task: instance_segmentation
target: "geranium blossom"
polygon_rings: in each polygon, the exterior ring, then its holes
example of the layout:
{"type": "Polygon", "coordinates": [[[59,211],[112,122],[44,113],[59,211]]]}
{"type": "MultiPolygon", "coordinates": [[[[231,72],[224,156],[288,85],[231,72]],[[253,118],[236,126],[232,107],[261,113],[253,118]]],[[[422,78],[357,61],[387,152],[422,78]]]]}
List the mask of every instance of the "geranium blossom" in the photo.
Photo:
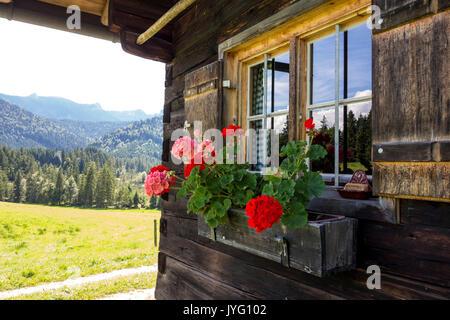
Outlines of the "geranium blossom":
{"type": "Polygon", "coordinates": [[[230,124],[228,128],[223,128],[222,132],[222,136],[226,137],[231,136],[243,135],[244,133],[244,131],[240,128],[242,127],[232,125],[230,124]]]}
{"type": "Polygon", "coordinates": [[[159,166],[152,168],[147,177],[145,181],[145,189],[148,196],[157,195],[157,196],[166,193],[170,191],[171,185],[175,184],[175,180],[174,173],[167,168],[163,166],[159,165],[159,166]]]}
{"type": "Polygon", "coordinates": [[[196,145],[195,149],[194,158],[194,163],[197,164],[212,164],[215,160],[215,149],[212,141],[208,140],[205,140],[200,143],[196,145]]]}
{"type": "Polygon", "coordinates": [[[312,117],[311,119],[306,120],[305,123],[305,128],[310,130],[314,129],[315,125],[313,122],[314,121],[312,117]]]}
{"type": "Polygon", "coordinates": [[[193,159],[192,162],[188,164],[185,165],[184,174],[186,179],[190,176],[191,172],[195,167],[199,166],[199,170],[200,172],[204,170],[206,168],[205,163],[197,164],[193,163],[194,161],[193,159]]]}
{"type": "Polygon", "coordinates": [[[250,217],[248,220],[248,224],[251,228],[255,228],[258,233],[262,232],[263,229],[271,228],[273,224],[277,223],[280,219],[283,213],[282,207],[278,200],[269,196],[263,195],[259,196],[255,199],[250,200],[247,204],[245,209],[248,217],[250,217]]]}
{"type": "Polygon", "coordinates": [[[188,136],[183,137],[176,140],[172,147],[171,152],[172,155],[178,159],[182,160],[185,163],[190,163],[190,162],[194,155],[195,143],[195,141],[188,136]]]}

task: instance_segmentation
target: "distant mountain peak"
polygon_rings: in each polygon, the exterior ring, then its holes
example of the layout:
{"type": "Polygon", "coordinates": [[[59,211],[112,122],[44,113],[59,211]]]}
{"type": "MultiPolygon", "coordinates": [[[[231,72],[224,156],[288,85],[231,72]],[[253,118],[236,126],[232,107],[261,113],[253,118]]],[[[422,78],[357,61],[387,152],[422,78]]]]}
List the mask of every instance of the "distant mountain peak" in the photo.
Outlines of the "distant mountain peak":
{"type": "Polygon", "coordinates": [[[68,120],[89,121],[98,122],[137,121],[147,119],[153,117],[141,110],[127,111],[108,111],[103,109],[99,103],[89,104],[81,104],[62,97],[52,97],[40,96],[35,93],[28,96],[15,96],[3,94],[0,93],[0,98],[11,103],[19,106],[28,111],[45,118],[57,120],[67,119],[68,120]]]}

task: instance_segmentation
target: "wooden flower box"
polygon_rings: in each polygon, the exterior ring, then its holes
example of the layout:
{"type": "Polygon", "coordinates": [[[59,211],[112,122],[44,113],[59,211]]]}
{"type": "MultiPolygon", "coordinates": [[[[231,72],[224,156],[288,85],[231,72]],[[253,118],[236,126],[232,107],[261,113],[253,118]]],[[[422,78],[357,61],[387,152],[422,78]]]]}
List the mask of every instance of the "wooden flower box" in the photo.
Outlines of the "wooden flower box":
{"type": "Polygon", "coordinates": [[[248,227],[246,212],[241,209],[231,209],[228,213],[228,223],[219,225],[216,229],[212,229],[208,226],[204,217],[199,214],[198,223],[198,231],[199,235],[268,259],[279,262],[285,266],[303,271],[319,277],[323,277],[333,273],[354,269],[356,262],[356,242],[357,220],[343,216],[309,213],[309,223],[302,228],[292,229],[285,227],[280,222],[258,234],[255,229],[248,227]]]}

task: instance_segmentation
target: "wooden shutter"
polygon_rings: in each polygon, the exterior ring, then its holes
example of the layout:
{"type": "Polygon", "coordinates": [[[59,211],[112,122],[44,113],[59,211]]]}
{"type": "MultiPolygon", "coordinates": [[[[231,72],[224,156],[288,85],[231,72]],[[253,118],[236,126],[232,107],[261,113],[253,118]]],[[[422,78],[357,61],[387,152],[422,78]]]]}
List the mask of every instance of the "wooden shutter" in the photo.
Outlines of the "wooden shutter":
{"type": "Polygon", "coordinates": [[[221,129],[222,125],[222,61],[217,61],[192,72],[185,76],[185,90],[184,94],[185,104],[185,118],[188,123],[193,125],[194,121],[201,121],[203,132],[208,129],[214,128],[221,129]]]}
{"type": "Polygon", "coordinates": [[[377,0],[382,8],[385,29],[376,31],[373,36],[373,121],[373,148],[372,153],[374,164],[373,184],[375,193],[391,197],[446,201],[450,201],[450,71],[450,52],[448,48],[450,29],[449,11],[439,12],[438,8],[432,6],[433,1],[406,1],[410,4],[396,1],[388,2],[377,0]],[[405,17],[423,17],[405,24],[405,17]],[[434,12],[434,15],[423,16],[434,12]]]}

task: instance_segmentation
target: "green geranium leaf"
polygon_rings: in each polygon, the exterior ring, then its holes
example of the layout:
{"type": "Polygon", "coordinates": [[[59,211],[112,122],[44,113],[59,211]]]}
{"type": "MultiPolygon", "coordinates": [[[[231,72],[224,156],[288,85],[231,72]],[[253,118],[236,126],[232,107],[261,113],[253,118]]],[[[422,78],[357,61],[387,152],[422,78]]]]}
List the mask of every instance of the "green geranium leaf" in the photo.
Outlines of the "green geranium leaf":
{"type": "Polygon", "coordinates": [[[220,181],[221,186],[224,187],[228,186],[232,181],[233,183],[234,177],[232,174],[227,174],[229,175],[225,175],[221,177],[219,181],[220,181]]]}
{"type": "Polygon", "coordinates": [[[283,214],[281,219],[282,223],[288,227],[292,228],[296,228],[301,227],[307,224],[308,220],[308,215],[306,211],[304,206],[301,203],[297,202],[292,202],[285,212],[283,214]]]}
{"type": "Polygon", "coordinates": [[[315,160],[320,159],[326,156],[327,154],[327,152],[323,146],[319,145],[311,145],[307,153],[307,157],[311,158],[309,159],[311,160],[315,160]]]}
{"type": "Polygon", "coordinates": [[[229,210],[232,204],[232,201],[231,200],[227,198],[227,199],[224,200],[223,205],[224,208],[226,212],[229,210]]]}
{"type": "Polygon", "coordinates": [[[262,195],[266,195],[272,197],[274,196],[274,190],[272,182],[270,182],[265,184],[262,190],[262,195]]]}
{"type": "Polygon", "coordinates": [[[179,189],[176,195],[176,198],[184,198],[186,197],[188,192],[187,193],[187,189],[184,185],[183,187],[179,189]]]}
{"type": "Polygon", "coordinates": [[[210,218],[212,219],[207,219],[206,221],[209,226],[213,228],[217,228],[219,222],[217,218],[210,218]]]}
{"type": "Polygon", "coordinates": [[[302,194],[308,199],[314,196],[320,196],[325,188],[326,187],[320,174],[316,172],[306,172],[303,177],[300,177],[297,181],[295,187],[295,191],[300,194],[302,194]]]}

